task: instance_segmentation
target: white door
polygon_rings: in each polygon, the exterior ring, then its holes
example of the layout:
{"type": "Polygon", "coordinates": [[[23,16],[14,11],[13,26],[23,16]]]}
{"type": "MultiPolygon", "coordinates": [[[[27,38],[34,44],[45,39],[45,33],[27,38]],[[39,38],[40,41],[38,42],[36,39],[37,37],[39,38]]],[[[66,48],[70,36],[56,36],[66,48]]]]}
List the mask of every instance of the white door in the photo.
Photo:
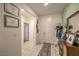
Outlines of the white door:
{"type": "Polygon", "coordinates": [[[29,24],[25,23],[24,23],[24,41],[28,41],[29,39],[29,24]]]}

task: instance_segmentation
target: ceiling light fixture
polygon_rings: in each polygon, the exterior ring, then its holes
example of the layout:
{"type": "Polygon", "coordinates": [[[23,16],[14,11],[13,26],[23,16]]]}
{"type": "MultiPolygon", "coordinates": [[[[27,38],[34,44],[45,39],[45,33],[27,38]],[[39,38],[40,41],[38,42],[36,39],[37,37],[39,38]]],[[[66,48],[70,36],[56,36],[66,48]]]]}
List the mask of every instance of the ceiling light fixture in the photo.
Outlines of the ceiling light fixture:
{"type": "Polygon", "coordinates": [[[49,3],[44,3],[45,6],[49,5],[47,4],[49,3]]]}
{"type": "Polygon", "coordinates": [[[21,11],[24,11],[24,9],[21,9],[21,11]]]}

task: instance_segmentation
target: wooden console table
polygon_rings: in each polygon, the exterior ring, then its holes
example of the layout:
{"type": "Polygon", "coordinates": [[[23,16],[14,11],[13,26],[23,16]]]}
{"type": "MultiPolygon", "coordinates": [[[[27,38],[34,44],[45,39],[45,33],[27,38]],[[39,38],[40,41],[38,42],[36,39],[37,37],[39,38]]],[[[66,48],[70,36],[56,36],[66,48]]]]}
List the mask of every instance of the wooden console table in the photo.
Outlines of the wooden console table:
{"type": "Polygon", "coordinates": [[[64,41],[62,39],[60,43],[60,48],[59,52],[60,52],[62,56],[79,56],[79,47],[72,46],[64,41]]]}

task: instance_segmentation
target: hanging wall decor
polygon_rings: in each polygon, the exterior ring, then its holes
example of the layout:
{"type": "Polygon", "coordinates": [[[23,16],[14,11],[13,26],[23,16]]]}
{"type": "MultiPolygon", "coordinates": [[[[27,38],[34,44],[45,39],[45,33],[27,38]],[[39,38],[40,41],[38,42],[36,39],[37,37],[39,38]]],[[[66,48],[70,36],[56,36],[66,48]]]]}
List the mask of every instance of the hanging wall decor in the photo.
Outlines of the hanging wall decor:
{"type": "Polygon", "coordinates": [[[8,15],[4,15],[4,25],[5,27],[18,28],[19,26],[19,19],[8,15]]]}
{"type": "Polygon", "coordinates": [[[15,16],[19,16],[19,8],[15,5],[11,3],[5,3],[4,6],[4,12],[11,14],[15,16]]]}

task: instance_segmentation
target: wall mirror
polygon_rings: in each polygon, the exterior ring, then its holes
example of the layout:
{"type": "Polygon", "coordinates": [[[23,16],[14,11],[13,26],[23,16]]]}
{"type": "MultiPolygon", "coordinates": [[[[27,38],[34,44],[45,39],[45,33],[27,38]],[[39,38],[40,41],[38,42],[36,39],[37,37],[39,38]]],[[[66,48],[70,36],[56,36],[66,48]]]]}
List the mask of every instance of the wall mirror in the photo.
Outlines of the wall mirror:
{"type": "Polygon", "coordinates": [[[79,11],[76,12],[69,17],[67,19],[67,29],[68,31],[68,26],[71,25],[73,26],[73,33],[75,33],[78,29],[79,31],[79,11]]]}

